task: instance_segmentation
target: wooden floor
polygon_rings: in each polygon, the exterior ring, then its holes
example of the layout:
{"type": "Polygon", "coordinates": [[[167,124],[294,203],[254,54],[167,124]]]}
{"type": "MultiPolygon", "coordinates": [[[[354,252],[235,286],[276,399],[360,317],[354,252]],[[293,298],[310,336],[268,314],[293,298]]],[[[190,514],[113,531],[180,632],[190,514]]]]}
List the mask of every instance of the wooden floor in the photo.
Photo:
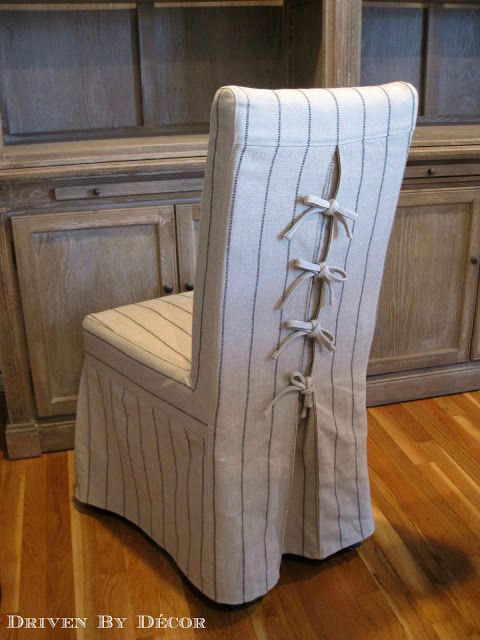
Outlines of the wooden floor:
{"type": "Polygon", "coordinates": [[[0,630],[1,638],[172,638],[189,638],[200,632],[203,638],[274,639],[378,640],[399,638],[455,640],[480,639],[480,392],[374,408],[369,411],[369,453],[376,533],[357,550],[343,552],[323,562],[304,562],[290,558],[283,560],[280,584],[261,601],[244,609],[224,610],[208,603],[183,582],[170,559],[135,528],[118,518],[96,511],[80,513],[72,501],[73,453],[54,453],[35,459],[16,461],[0,460],[0,551],[1,613],[19,613],[24,616],[88,616],[88,630],[0,630]],[[136,630],[136,614],[205,617],[207,630],[136,630]],[[97,613],[129,618],[125,630],[105,631],[95,629],[97,613]]]}

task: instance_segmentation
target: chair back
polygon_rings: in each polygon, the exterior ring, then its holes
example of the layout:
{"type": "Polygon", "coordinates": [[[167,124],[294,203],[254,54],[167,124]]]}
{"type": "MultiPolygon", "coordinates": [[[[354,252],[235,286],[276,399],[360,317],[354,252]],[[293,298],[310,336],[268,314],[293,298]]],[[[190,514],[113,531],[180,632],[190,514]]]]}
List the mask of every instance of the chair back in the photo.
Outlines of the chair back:
{"type": "MultiPolygon", "coordinates": [[[[219,89],[212,105],[210,139],[204,191],[194,305],[193,355],[192,372],[194,386],[204,390],[211,420],[226,422],[230,438],[241,438],[246,422],[252,420],[260,426],[266,406],[290,380],[291,371],[308,372],[312,359],[311,347],[316,343],[316,363],[312,376],[322,378],[327,397],[333,386],[349,387],[347,376],[364,379],[373,332],[383,265],[416,115],[417,95],[408,83],[398,82],[381,86],[343,89],[263,90],[232,86],[219,89]],[[276,359],[271,358],[294,329],[288,321],[310,321],[320,308],[317,340],[292,340],[276,359]],[[315,287],[316,275],[302,269],[298,262],[323,263],[341,270],[323,281],[323,294],[315,287]],[[323,215],[319,200],[335,201],[348,215],[323,215]],[[292,287],[292,283],[303,273],[305,281],[292,287]],[[351,359],[353,372],[346,373],[345,363],[351,359]],[[335,343],[335,350],[328,344],[330,333],[335,343]],[[310,211],[296,226],[292,228],[303,213],[310,211]],[[330,305],[330,290],[336,302],[330,305]],[[281,309],[286,292],[289,296],[281,309]]],[[[282,406],[282,415],[295,413],[296,401],[293,397],[282,406]]]]}

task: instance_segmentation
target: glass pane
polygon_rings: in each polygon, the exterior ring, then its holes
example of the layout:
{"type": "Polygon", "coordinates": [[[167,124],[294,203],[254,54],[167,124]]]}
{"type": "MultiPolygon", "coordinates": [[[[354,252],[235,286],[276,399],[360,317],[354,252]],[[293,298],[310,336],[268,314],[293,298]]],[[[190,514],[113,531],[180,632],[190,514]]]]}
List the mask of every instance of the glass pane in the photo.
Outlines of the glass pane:
{"type": "Polygon", "coordinates": [[[0,102],[5,132],[12,134],[21,134],[134,126],[142,123],[139,65],[136,58],[135,11],[125,10],[71,10],[8,11],[0,11],[0,102]]]}
{"type": "Polygon", "coordinates": [[[438,115],[445,115],[480,116],[480,6],[479,9],[449,9],[441,12],[439,32],[439,40],[436,47],[438,54],[438,96],[437,111],[438,115]]]}
{"type": "Polygon", "coordinates": [[[282,6],[255,6],[247,6],[160,8],[155,11],[154,34],[154,66],[156,98],[152,107],[154,124],[167,125],[208,123],[211,103],[216,90],[221,86],[231,84],[269,88],[282,86],[284,78],[282,43],[282,6]]]}
{"type": "Polygon", "coordinates": [[[361,82],[366,85],[379,84],[399,80],[411,82],[418,90],[420,86],[423,20],[423,10],[414,8],[393,8],[375,7],[363,7],[362,35],[361,82]]]}

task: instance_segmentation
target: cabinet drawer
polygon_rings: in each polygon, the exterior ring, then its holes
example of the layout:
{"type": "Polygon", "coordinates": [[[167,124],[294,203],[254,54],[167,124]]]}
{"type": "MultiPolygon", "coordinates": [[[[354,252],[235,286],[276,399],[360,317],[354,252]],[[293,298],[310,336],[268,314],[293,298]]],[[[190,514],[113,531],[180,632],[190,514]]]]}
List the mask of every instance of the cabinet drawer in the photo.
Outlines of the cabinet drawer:
{"type": "Polygon", "coordinates": [[[480,163],[470,162],[471,163],[429,164],[423,164],[407,165],[404,176],[405,179],[432,178],[459,177],[473,176],[480,175],[480,163]]]}
{"type": "Polygon", "coordinates": [[[54,189],[55,197],[57,201],[106,198],[121,196],[141,195],[201,191],[203,184],[203,179],[199,177],[181,179],[145,181],[94,184],[60,187],[54,189]]]}

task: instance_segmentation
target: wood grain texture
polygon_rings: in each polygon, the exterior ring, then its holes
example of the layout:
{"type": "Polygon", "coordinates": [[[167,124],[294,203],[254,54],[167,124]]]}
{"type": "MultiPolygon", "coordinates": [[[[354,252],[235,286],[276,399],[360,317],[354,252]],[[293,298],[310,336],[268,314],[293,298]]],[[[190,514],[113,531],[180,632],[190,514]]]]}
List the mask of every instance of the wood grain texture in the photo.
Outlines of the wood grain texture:
{"type": "Polygon", "coordinates": [[[285,26],[285,61],[286,87],[319,87],[323,85],[322,70],[322,40],[317,36],[322,26],[322,18],[323,4],[322,0],[287,0],[285,4],[284,18],[285,26]]]}
{"type": "Polygon", "coordinates": [[[0,93],[6,132],[10,134],[119,127],[142,124],[139,70],[136,50],[137,46],[134,26],[135,12],[131,10],[105,11],[6,11],[1,13],[0,30],[0,93]]]}
{"type": "Polygon", "coordinates": [[[438,91],[437,114],[442,115],[478,116],[480,101],[480,7],[474,8],[450,8],[441,10],[439,30],[438,91]]]}
{"type": "Polygon", "coordinates": [[[66,415],[75,411],[79,377],[83,361],[81,330],[82,319],[88,313],[162,296],[164,285],[170,285],[175,291],[177,279],[175,260],[173,207],[136,208],[98,212],[34,215],[14,218],[14,230],[24,315],[26,320],[31,368],[39,416],[66,415]]]}
{"type": "MultiPolygon", "coordinates": [[[[1,165],[0,179],[21,178],[28,174],[34,177],[40,176],[46,171],[62,173],[75,172],[79,173],[101,171],[130,163],[141,168],[143,164],[169,162],[176,158],[185,159],[185,162],[198,160],[204,163],[208,144],[208,134],[199,134],[153,136],[107,139],[48,142],[5,146],[3,163],[1,165]]],[[[459,159],[473,159],[478,161],[480,154],[480,126],[471,124],[454,126],[439,125],[416,128],[409,154],[409,161],[427,161],[432,162],[459,159]]]]}
{"type": "Polygon", "coordinates": [[[411,154],[414,148],[425,148],[424,154],[429,149],[436,146],[441,147],[445,146],[458,147],[458,149],[450,148],[451,153],[455,152],[465,152],[471,145],[477,145],[480,138],[480,126],[472,124],[468,125],[458,125],[454,127],[446,125],[437,125],[429,127],[417,127],[412,142],[411,154]]]}
{"type": "Polygon", "coordinates": [[[374,374],[446,364],[468,360],[478,283],[478,266],[471,263],[471,257],[480,253],[480,201],[477,190],[447,189],[430,190],[407,191],[401,194],[386,263],[379,305],[377,324],[370,357],[369,373],[374,374]]]}
{"type": "Polygon", "coordinates": [[[15,468],[16,463],[8,466],[6,462],[0,463],[0,526],[2,530],[0,549],[0,583],[2,587],[2,596],[0,602],[0,615],[12,611],[19,610],[20,584],[20,576],[22,557],[22,540],[25,494],[25,464],[22,460],[15,468]]]}
{"type": "Polygon", "coordinates": [[[82,163],[73,166],[67,162],[61,165],[54,166],[11,168],[3,168],[0,172],[0,185],[14,179],[16,183],[24,184],[32,181],[37,182],[46,180],[67,178],[71,184],[71,178],[90,178],[90,180],[120,177],[167,175],[185,172],[189,173],[194,172],[202,175],[204,170],[206,158],[193,156],[186,158],[158,159],[149,159],[126,161],[82,163]]]}
{"type": "Polygon", "coordinates": [[[321,86],[326,87],[358,86],[360,84],[361,50],[362,0],[323,0],[322,20],[321,71],[321,86]]]}
{"type": "Polygon", "coordinates": [[[419,122],[431,123],[440,122],[446,123],[477,122],[479,117],[479,100],[480,12],[478,3],[460,2],[449,3],[435,2],[364,2],[362,16],[361,84],[378,84],[400,79],[412,82],[419,89],[420,99],[419,122]]]}
{"type": "Polygon", "coordinates": [[[143,124],[150,127],[155,121],[155,65],[159,63],[155,61],[154,41],[154,19],[155,13],[153,0],[150,0],[139,5],[137,11],[137,23],[139,43],[141,84],[142,90],[142,100],[143,124]]]}
{"type": "Polygon", "coordinates": [[[428,117],[435,117],[438,112],[439,65],[440,61],[440,23],[441,7],[433,3],[428,5],[426,13],[427,22],[426,27],[426,35],[424,53],[424,74],[425,84],[422,98],[423,108],[420,112],[428,117]]]}
{"type": "Polygon", "coordinates": [[[180,290],[187,290],[187,285],[193,285],[195,281],[195,269],[197,258],[201,211],[201,205],[177,205],[175,208],[176,222],[178,259],[180,290]]]}
{"type": "Polygon", "coordinates": [[[392,7],[389,3],[389,6],[364,7],[362,13],[362,40],[361,83],[367,85],[384,83],[399,79],[410,82],[419,90],[421,83],[423,13],[421,8],[392,7]]]}
{"type": "MultiPolygon", "coordinates": [[[[369,462],[376,531],[358,550],[341,552],[323,561],[309,561],[288,556],[283,559],[279,584],[261,600],[236,610],[211,604],[184,581],[169,557],[131,524],[104,511],[82,507],[73,502],[74,453],[57,453],[26,461],[0,461],[0,552],[3,588],[0,615],[13,612],[34,616],[88,616],[88,629],[56,631],[55,637],[83,640],[97,640],[113,633],[95,629],[96,615],[105,612],[128,618],[124,629],[115,631],[115,639],[164,638],[165,630],[136,629],[137,614],[205,617],[206,627],[201,637],[214,639],[281,640],[474,640],[480,637],[480,613],[478,607],[480,588],[480,431],[480,392],[387,406],[369,410],[369,462]]],[[[193,638],[193,630],[169,630],[169,638],[193,638]]],[[[22,634],[15,631],[2,637],[23,640],[22,634]]],[[[34,637],[51,637],[39,630],[34,637]]]]}
{"type": "Polygon", "coordinates": [[[7,407],[10,420],[19,423],[26,424],[31,422],[34,410],[32,390],[28,370],[29,366],[25,336],[21,315],[21,306],[15,266],[11,228],[4,210],[0,209],[1,218],[0,223],[0,304],[2,312],[0,314],[0,349],[2,353],[2,369],[3,381],[7,398],[7,407]]]}
{"type": "Polygon", "coordinates": [[[406,167],[404,179],[435,178],[453,178],[469,176],[476,176],[480,175],[480,163],[472,161],[467,163],[461,163],[439,164],[435,163],[411,165],[406,167]]]}
{"type": "Polygon", "coordinates": [[[60,187],[55,189],[55,200],[71,200],[104,198],[120,196],[138,196],[149,194],[173,193],[183,191],[201,191],[203,186],[203,178],[195,178],[185,179],[166,180],[126,182],[109,184],[107,183],[91,185],[60,187]]]}
{"type": "Polygon", "coordinates": [[[4,146],[3,129],[1,117],[1,114],[0,116],[0,166],[1,166],[4,160],[4,146]]]}
{"type": "Polygon", "coordinates": [[[39,0],[35,2],[30,2],[22,0],[15,2],[6,2],[0,5],[0,10],[51,11],[61,9],[62,11],[69,10],[108,10],[131,9],[136,8],[137,2],[125,2],[121,0],[113,2],[84,2],[81,0],[75,0],[72,2],[62,0],[50,3],[39,0]]]}
{"type": "Polygon", "coordinates": [[[367,406],[381,405],[391,402],[398,402],[424,398],[451,393],[457,393],[480,389],[480,362],[476,360],[452,365],[426,367],[422,369],[416,369],[367,376],[367,406]]]}
{"type": "Polygon", "coordinates": [[[234,84],[253,87],[274,88],[282,86],[284,82],[282,42],[282,7],[248,7],[213,7],[156,9],[154,23],[154,88],[150,90],[153,102],[148,111],[158,124],[164,125],[202,123],[208,123],[212,100],[216,90],[223,85],[234,84]]]}
{"type": "MultiPolygon", "coordinates": [[[[478,280],[479,281],[477,297],[477,302],[475,314],[475,319],[474,330],[472,339],[471,358],[476,360],[480,360],[480,274],[478,280]]],[[[478,256],[479,262],[480,266],[480,251],[478,256]]]]}
{"type": "Polygon", "coordinates": [[[359,0],[170,0],[163,2],[144,1],[138,2],[3,3],[0,30],[0,59],[4,72],[0,80],[0,96],[8,141],[79,139],[87,136],[116,138],[131,135],[206,132],[212,94],[219,86],[230,83],[251,86],[346,86],[386,82],[399,78],[413,82],[421,91],[420,118],[427,122],[478,122],[480,37],[479,32],[480,11],[476,2],[363,2],[359,0]]]}
{"type": "Polygon", "coordinates": [[[54,167],[54,171],[60,171],[67,165],[77,165],[77,171],[82,171],[84,164],[111,162],[118,162],[128,160],[142,161],[166,158],[170,161],[175,158],[186,158],[190,159],[200,156],[203,160],[206,156],[208,141],[208,134],[194,134],[190,135],[174,135],[111,139],[106,138],[91,140],[35,143],[18,145],[10,145],[5,148],[5,155],[3,165],[6,169],[21,170],[27,167],[54,167]]]}

